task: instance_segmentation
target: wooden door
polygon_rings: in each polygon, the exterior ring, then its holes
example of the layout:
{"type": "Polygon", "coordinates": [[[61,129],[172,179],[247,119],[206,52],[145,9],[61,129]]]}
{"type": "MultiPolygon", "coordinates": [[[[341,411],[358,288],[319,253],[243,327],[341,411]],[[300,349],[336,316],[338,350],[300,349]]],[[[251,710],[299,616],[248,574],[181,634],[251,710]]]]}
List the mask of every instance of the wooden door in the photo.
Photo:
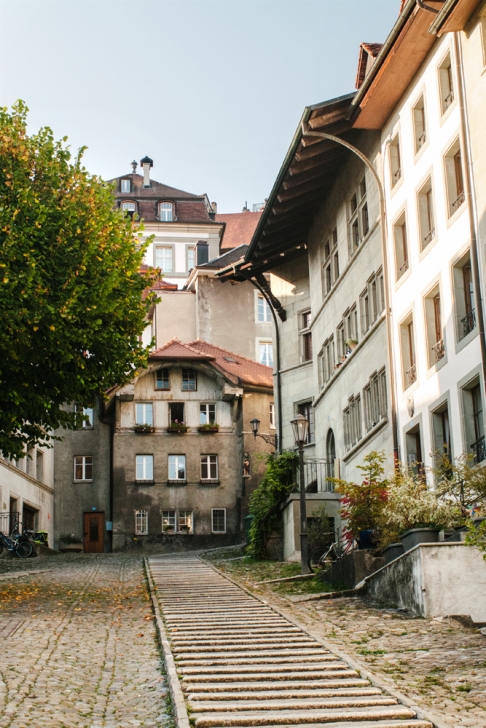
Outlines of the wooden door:
{"type": "Polygon", "coordinates": [[[103,553],[104,549],[104,513],[98,512],[89,512],[84,514],[84,530],[83,528],[84,539],[83,544],[85,553],[103,553]]]}

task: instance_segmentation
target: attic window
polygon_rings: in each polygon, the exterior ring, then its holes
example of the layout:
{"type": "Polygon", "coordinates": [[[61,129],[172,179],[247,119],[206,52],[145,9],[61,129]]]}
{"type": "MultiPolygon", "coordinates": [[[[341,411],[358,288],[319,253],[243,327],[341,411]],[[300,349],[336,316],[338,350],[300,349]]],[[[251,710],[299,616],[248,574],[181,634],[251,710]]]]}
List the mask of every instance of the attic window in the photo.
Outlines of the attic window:
{"type": "Polygon", "coordinates": [[[122,179],[120,182],[120,191],[123,193],[129,193],[132,191],[131,186],[131,180],[129,179],[122,179]]]}
{"type": "Polygon", "coordinates": [[[135,203],[131,202],[123,202],[122,205],[122,209],[123,211],[128,213],[128,214],[132,215],[136,212],[136,207],[135,203]]]}
{"type": "Polygon", "coordinates": [[[234,359],[230,357],[223,357],[224,360],[230,363],[238,364],[238,362],[234,359]]]}
{"type": "Polygon", "coordinates": [[[159,221],[173,221],[173,204],[169,202],[164,202],[159,204],[159,221]]]}

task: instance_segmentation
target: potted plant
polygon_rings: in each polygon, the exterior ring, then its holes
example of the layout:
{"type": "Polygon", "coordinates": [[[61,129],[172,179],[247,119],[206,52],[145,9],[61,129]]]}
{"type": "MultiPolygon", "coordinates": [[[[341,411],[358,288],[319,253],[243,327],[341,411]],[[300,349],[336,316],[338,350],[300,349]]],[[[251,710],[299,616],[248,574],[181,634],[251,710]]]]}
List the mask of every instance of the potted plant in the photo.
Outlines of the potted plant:
{"type": "Polygon", "coordinates": [[[203,424],[198,427],[198,432],[207,433],[214,433],[219,431],[219,426],[218,424],[214,422],[210,422],[210,423],[203,424]]]}
{"type": "Polygon", "coordinates": [[[187,432],[188,428],[188,427],[184,422],[180,422],[177,420],[173,420],[170,424],[167,429],[167,432],[170,433],[182,434],[187,432]]]}
{"type": "Polygon", "coordinates": [[[83,549],[82,539],[75,537],[74,534],[69,534],[60,534],[59,539],[59,551],[62,553],[81,553],[83,549]]]}
{"type": "Polygon", "coordinates": [[[190,526],[186,525],[181,525],[179,529],[182,533],[189,533],[191,529],[190,530],[190,526]]]}
{"type": "Polygon", "coordinates": [[[163,528],[164,533],[170,533],[174,532],[174,526],[172,525],[164,525],[163,528]]]}
{"type": "Polygon", "coordinates": [[[405,551],[409,550],[421,543],[433,543],[438,542],[440,530],[458,526],[464,519],[461,507],[451,499],[446,498],[428,488],[425,479],[404,465],[399,465],[393,477],[390,481],[387,503],[384,509],[384,518],[389,527],[398,531],[405,551]]]}
{"type": "Polygon", "coordinates": [[[355,349],[358,343],[358,340],[354,339],[349,339],[345,341],[345,344],[351,351],[355,349]]]}
{"type": "Polygon", "coordinates": [[[150,433],[154,432],[154,427],[151,425],[147,423],[136,423],[134,428],[135,432],[142,433],[150,433]]]}

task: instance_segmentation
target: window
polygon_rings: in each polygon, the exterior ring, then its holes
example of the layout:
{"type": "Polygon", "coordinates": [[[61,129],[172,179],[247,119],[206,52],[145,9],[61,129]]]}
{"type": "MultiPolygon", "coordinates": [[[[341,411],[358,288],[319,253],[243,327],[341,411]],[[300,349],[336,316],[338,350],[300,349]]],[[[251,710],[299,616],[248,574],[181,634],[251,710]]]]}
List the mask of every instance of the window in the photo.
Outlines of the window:
{"type": "Polygon", "coordinates": [[[173,221],[173,207],[172,203],[164,202],[159,204],[159,221],[173,221]]]}
{"type": "Polygon", "coordinates": [[[169,402],[169,424],[178,423],[184,423],[184,403],[176,402],[169,402]]]}
{"type": "Polygon", "coordinates": [[[389,147],[390,172],[391,180],[391,187],[393,188],[401,178],[402,174],[401,165],[400,146],[399,141],[399,136],[397,133],[392,140],[389,147]]]}
{"type": "Polygon", "coordinates": [[[79,481],[91,481],[93,472],[93,460],[92,456],[74,456],[74,480],[79,481]]]}
{"type": "Polygon", "coordinates": [[[205,403],[200,405],[200,420],[199,424],[202,425],[211,424],[215,424],[216,420],[215,413],[215,404],[209,404],[205,403]]]}
{"type": "Polygon", "coordinates": [[[193,369],[182,369],[182,391],[197,391],[197,372],[193,369]]]}
{"type": "Polygon", "coordinates": [[[331,290],[332,286],[332,271],[331,262],[324,267],[323,272],[323,292],[325,297],[331,290]]]}
{"type": "Polygon", "coordinates": [[[275,406],[274,402],[271,402],[269,406],[269,426],[271,429],[275,429],[276,427],[275,412],[275,406]]]}
{"type": "Polygon", "coordinates": [[[409,268],[408,246],[407,239],[407,231],[405,214],[404,211],[395,223],[393,227],[395,251],[396,280],[399,280],[409,268]]]}
{"type": "Polygon", "coordinates": [[[218,460],[217,455],[201,455],[201,480],[218,480],[218,460]]]}
{"type": "Polygon", "coordinates": [[[169,369],[159,369],[156,373],[156,389],[161,390],[169,390],[170,388],[169,369]]]}
{"type": "Polygon", "coordinates": [[[370,315],[370,305],[368,287],[360,294],[360,307],[361,327],[361,331],[362,337],[369,329],[371,324],[370,315]]]}
{"type": "Polygon", "coordinates": [[[456,327],[456,334],[459,341],[469,335],[476,327],[475,301],[470,254],[469,250],[453,268],[453,274],[456,327]]]}
{"type": "Polygon", "coordinates": [[[122,210],[132,215],[134,214],[136,210],[136,206],[134,202],[123,202],[122,205],[122,210]]]}
{"type": "Polygon", "coordinates": [[[481,384],[479,378],[475,376],[475,379],[462,389],[462,397],[465,445],[465,450],[473,455],[475,463],[479,463],[486,459],[486,454],[484,424],[483,403],[481,388],[481,384]]]}
{"type": "Polygon", "coordinates": [[[135,510],[135,535],[148,535],[148,510],[135,510]]]}
{"type": "Polygon", "coordinates": [[[93,408],[84,407],[79,404],[75,404],[75,412],[80,415],[83,416],[83,420],[79,422],[78,429],[92,429],[94,425],[94,412],[93,408]]]}
{"type": "Polygon", "coordinates": [[[309,422],[308,432],[306,442],[306,444],[314,443],[315,439],[314,412],[311,402],[306,402],[297,405],[297,413],[305,417],[309,422]]]}
{"type": "Polygon", "coordinates": [[[186,481],[186,459],[185,455],[169,455],[168,459],[169,479],[171,481],[186,481]]]}
{"type": "Polygon", "coordinates": [[[451,440],[448,405],[447,402],[432,413],[432,423],[433,455],[438,467],[444,458],[451,459],[451,440]]]}
{"type": "Polygon", "coordinates": [[[122,179],[120,182],[120,192],[125,193],[130,193],[131,191],[131,180],[129,179],[122,179]]]}
{"type": "Polygon", "coordinates": [[[443,338],[443,333],[441,309],[441,299],[439,286],[437,284],[425,298],[425,310],[428,363],[429,368],[438,363],[445,356],[445,350],[443,338]]]}
{"type": "Polygon", "coordinates": [[[271,322],[272,318],[271,310],[269,305],[267,301],[263,295],[258,295],[257,300],[257,322],[271,322]]]}
{"type": "Polygon", "coordinates": [[[412,315],[400,325],[401,350],[402,358],[402,373],[404,385],[404,391],[413,384],[417,379],[414,339],[414,328],[412,315]]]}
{"type": "Polygon", "coordinates": [[[417,425],[406,433],[405,440],[406,446],[407,464],[410,469],[418,475],[425,477],[422,454],[422,441],[420,427],[421,426],[417,425]]]}
{"type": "Polygon", "coordinates": [[[350,352],[358,342],[358,317],[356,304],[355,304],[346,312],[344,321],[345,327],[345,341],[347,349],[346,353],[349,354],[350,352]]]}
{"type": "Polygon", "coordinates": [[[273,367],[273,347],[271,343],[261,342],[259,344],[259,363],[268,366],[273,367]]]}
{"type": "Polygon", "coordinates": [[[461,152],[459,140],[456,141],[445,155],[445,171],[448,205],[448,213],[450,218],[461,206],[465,200],[462,166],[461,152]]]}
{"type": "Polygon", "coordinates": [[[312,318],[310,309],[300,314],[299,318],[300,320],[300,337],[301,361],[304,362],[311,361],[313,356],[312,343],[312,334],[309,329],[310,327],[312,318]]]}
{"type": "Polygon", "coordinates": [[[350,200],[349,207],[348,229],[350,250],[350,255],[353,254],[369,231],[369,215],[367,201],[366,181],[364,177],[359,185],[357,190],[350,200]]]}
{"type": "Polygon", "coordinates": [[[136,424],[150,425],[151,427],[153,424],[153,407],[152,403],[136,403],[136,424]]]}
{"type": "Polygon", "coordinates": [[[336,337],[337,347],[338,361],[344,361],[348,353],[348,349],[346,343],[346,334],[343,320],[338,326],[336,330],[336,337]]]}
{"type": "Polygon", "coordinates": [[[226,509],[211,508],[212,532],[215,533],[226,533],[226,509]]]}
{"type": "Polygon", "coordinates": [[[320,358],[320,367],[321,389],[330,379],[334,373],[336,363],[335,359],[334,344],[334,337],[330,336],[324,343],[320,358]]]}
{"type": "Polygon", "coordinates": [[[162,512],[162,531],[165,533],[176,532],[177,521],[176,512],[175,510],[167,510],[162,512]]]}
{"type": "Polygon", "coordinates": [[[155,267],[159,268],[164,273],[169,273],[173,272],[173,250],[172,246],[157,246],[155,249],[155,267]]]}
{"type": "Polygon", "coordinates": [[[454,101],[454,93],[451,58],[450,53],[448,53],[439,68],[439,88],[442,114],[444,114],[454,101]]]}
{"type": "Polygon", "coordinates": [[[386,417],[387,413],[386,384],[385,368],[379,372],[375,372],[370,378],[368,385],[364,388],[363,392],[365,412],[365,428],[367,432],[377,425],[380,421],[386,417]]]}
{"type": "Polygon", "coordinates": [[[361,399],[359,395],[349,398],[349,403],[343,412],[344,438],[345,447],[346,451],[350,450],[362,437],[361,412],[361,399]]]}
{"type": "Polygon", "coordinates": [[[337,250],[333,257],[334,279],[336,282],[339,277],[340,273],[339,264],[339,256],[337,250]]]}
{"type": "Polygon", "coordinates": [[[193,533],[193,511],[181,510],[178,514],[178,518],[179,532],[186,533],[193,533]]]}
{"type": "Polygon", "coordinates": [[[153,481],[153,455],[136,455],[136,481],[153,481]]]}
{"type": "Polygon", "coordinates": [[[425,109],[424,96],[422,95],[416,104],[413,109],[414,138],[415,142],[415,153],[418,153],[425,144],[427,139],[425,109]]]}
{"type": "Polygon", "coordinates": [[[41,482],[43,482],[44,474],[44,459],[43,452],[37,449],[36,456],[36,479],[41,482]]]}
{"type": "Polygon", "coordinates": [[[189,246],[188,248],[187,246],[187,272],[191,271],[194,267],[195,261],[195,251],[193,246],[189,246]]]}
{"type": "Polygon", "coordinates": [[[430,176],[426,182],[420,190],[418,194],[418,203],[419,223],[421,246],[422,252],[435,237],[435,224],[433,198],[432,185],[432,181],[430,176]]]}

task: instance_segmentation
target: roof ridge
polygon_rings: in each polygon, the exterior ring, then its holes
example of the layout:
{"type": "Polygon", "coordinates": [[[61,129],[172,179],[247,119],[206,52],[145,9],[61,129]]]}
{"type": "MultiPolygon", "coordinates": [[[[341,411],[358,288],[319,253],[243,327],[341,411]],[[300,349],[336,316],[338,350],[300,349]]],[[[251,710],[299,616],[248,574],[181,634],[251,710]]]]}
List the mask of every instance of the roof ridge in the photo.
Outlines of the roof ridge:
{"type": "Polygon", "coordinates": [[[205,341],[199,338],[190,343],[191,347],[194,343],[200,342],[234,357],[237,357],[246,361],[252,364],[263,367],[266,369],[271,369],[273,372],[273,368],[263,364],[243,355],[241,355],[205,341]]]}

